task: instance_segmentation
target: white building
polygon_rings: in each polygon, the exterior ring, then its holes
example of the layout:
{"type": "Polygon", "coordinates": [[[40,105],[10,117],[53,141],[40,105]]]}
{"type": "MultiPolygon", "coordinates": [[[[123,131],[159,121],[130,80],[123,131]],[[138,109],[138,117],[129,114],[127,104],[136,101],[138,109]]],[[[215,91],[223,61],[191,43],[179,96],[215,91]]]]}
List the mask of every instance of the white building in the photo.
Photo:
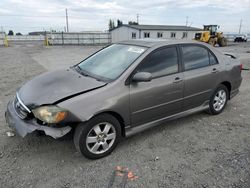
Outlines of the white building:
{"type": "Polygon", "coordinates": [[[198,32],[202,30],[203,29],[185,26],[164,25],[127,25],[125,24],[123,25],[113,29],[110,31],[111,35],[111,41],[113,42],[117,42],[125,40],[139,39],[144,38],[154,38],[173,39],[193,39],[196,32],[198,32]]]}

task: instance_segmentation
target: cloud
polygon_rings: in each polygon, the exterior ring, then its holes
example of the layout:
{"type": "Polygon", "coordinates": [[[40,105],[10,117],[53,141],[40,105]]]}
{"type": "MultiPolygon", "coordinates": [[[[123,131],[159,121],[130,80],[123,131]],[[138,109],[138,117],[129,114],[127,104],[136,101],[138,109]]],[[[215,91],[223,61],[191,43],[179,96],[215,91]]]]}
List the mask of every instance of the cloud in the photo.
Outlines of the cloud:
{"type": "Polygon", "coordinates": [[[206,7],[210,9],[214,8],[218,8],[225,11],[229,13],[239,13],[250,9],[250,0],[226,0],[228,1],[220,0],[215,1],[207,0],[202,0],[204,1],[196,0],[191,1],[189,0],[183,0],[177,2],[178,5],[183,8],[187,8],[191,9],[195,7],[205,8],[206,7]]]}
{"type": "Polygon", "coordinates": [[[8,14],[12,12],[12,11],[5,9],[0,9],[0,14],[8,14]]]}
{"type": "MultiPolygon", "coordinates": [[[[192,26],[200,27],[205,23],[203,22],[210,23],[215,22],[222,26],[223,29],[230,31],[236,28],[240,19],[247,20],[250,18],[250,0],[215,0],[182,0],[178,1],[172,0],[146,0],[142,1],[120,0],[48,0],[0,0],[0,23],[7,28],[10,26],[12,27],[21,28],[28,30],[32,27],[41,29],[55,28],[63,30],[65,23],[65,8],[68,8],[70,29],[78,31],[85,30],[103,30],[107,29],[107,24],[109,19],[121,19],[125,24],[130,20],[136,20],[136,14],[140,13],[140,23],[149,24],[185,24],[186,16],[189,16],[189,24],[193,23],[192,26]]],[[[246,31],[250,30],[250,25],[246,25],[249,23],[243,23],[243,27],[246,31]]]]}
{"type": "Polygon", "coordinates": [[[107,2],[101,2],[85,0],[75,0],[77,1],[72,1],[72,6],[74,7],[78,7],[94,9],[105,10],[119,9],[123,9],[123,7],[117,4],[119,3],[115,2],[111,1],[113,2],[105,1],[107,2]]]}

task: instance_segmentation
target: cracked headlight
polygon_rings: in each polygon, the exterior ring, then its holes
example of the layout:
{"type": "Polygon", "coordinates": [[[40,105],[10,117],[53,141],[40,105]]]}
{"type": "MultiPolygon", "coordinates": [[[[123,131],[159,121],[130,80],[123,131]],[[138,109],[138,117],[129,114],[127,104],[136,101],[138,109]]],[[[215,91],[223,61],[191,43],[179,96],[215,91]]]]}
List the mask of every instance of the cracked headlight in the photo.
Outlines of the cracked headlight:
{"type": "Polygon", "coordinates": [[[34,108],[36,109],[32,110],[33,113],[36,118],[46,123],[50,123],[48,124],[54,123],[58,123],[65,119],[68,113],[67,110],[64,109],[56,106],[41,106],[43,107],[34,108]]]}

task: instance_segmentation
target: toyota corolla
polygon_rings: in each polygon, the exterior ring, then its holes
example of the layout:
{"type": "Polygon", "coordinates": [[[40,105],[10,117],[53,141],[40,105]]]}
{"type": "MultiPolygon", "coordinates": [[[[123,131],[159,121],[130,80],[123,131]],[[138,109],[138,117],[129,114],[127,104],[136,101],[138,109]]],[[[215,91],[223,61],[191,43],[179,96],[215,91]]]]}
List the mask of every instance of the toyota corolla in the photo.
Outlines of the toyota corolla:
{"type": "Polygon", "coordinates": [[[38,76],[24,84],[21,88],[17,90],[15,98],[8,103],[6,115],[7,124],[23,137],[35,131],[41,131],[54,138],[60,138],[72,131],[74,132],[74,143],[77,150],[87,157],[93,159],[104,157],[112,152],[122,137],[126,137],[167,121],[204,110],[215,116],[223,111],[228,101],[234,97],[239,91],[242,79],[241,74],[242,66],[238,58],[231,54],[223,54],[213,47],[202,43],[190,41],[159,41],[131,40],[110,45],[92,55],[76,65],[69,68],[46,73],[38,76]]]}

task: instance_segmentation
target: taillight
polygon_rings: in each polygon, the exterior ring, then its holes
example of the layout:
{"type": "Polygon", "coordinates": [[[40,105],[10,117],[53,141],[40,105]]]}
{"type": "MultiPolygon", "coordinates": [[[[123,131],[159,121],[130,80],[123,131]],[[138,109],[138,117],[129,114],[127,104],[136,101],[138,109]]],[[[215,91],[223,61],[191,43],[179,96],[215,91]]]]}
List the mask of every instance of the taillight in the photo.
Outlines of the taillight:
{"type": "Polygon", "coordinates": [[[240,72],[242,72],[243,66],[243,64],[240,64],[240,72]]]}

